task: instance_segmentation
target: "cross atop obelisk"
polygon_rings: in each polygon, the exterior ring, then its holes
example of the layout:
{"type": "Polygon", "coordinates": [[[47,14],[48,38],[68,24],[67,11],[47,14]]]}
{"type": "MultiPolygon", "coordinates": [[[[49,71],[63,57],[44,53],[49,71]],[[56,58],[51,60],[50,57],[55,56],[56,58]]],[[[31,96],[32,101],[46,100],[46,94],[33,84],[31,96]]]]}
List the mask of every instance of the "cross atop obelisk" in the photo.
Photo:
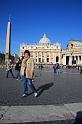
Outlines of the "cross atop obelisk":
{"type": "Polygon", "coordinates": [[[5,58],[5,62],[8,62],[10,58],[10,50],[11,38],[11,28],[10,15],[9,17],[7,27],[6,42],[6,51],[5,58]]]}

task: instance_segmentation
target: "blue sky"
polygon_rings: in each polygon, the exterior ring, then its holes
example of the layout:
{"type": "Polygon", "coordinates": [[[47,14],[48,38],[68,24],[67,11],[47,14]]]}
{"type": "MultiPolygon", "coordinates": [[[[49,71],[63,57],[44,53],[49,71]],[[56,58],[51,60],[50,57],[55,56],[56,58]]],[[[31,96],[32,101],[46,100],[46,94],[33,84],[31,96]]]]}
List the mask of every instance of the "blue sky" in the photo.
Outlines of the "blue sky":
{"type": "Polygon", "coordinates": [[[6,33],[7,27],[8,18],[9,14],[11,17],[11,26],[12,24],[11,31],[11,52],[14,53],[18,53],[20,44],[21,43],[23,42],[27,44],[31,44],[38,43],[43,34],[46,33],[48,37],[52,42],[53,43],[60,42],[63,48],[65,48],[67,44],[67,41],[71,39],[78,40],[82,40],[82,1],[80,0],[0,0],[0,51],[5,52],[6,33]]]}

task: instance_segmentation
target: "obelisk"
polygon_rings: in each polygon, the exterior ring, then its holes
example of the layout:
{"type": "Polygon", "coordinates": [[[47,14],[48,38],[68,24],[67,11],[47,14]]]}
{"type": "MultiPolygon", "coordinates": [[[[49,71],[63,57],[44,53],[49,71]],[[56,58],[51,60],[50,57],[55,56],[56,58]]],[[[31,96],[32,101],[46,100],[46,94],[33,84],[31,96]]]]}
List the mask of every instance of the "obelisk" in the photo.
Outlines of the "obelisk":
{"type": "Polygon", "coordinates": [[[10,16],[8,20],[7,28],[6,41],[6,48],[5,59],[5,63],[7,63],[9,61],[10,57],[10,51],[11,39],[11,27],[10,16]]]}

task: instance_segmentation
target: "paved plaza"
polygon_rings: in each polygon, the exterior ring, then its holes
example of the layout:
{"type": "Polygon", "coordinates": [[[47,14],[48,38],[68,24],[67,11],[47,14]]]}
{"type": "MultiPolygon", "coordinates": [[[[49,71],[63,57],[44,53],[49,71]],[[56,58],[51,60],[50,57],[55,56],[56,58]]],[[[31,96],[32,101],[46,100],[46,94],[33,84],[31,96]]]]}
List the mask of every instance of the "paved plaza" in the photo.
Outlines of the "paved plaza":
{"type": "MultiPolygon", "coordinates": [[[[77,69],[64,69],[63,68],[62,73],[58,74],[54,74],[53,72],[53,68],[44,68],[42,71],[38,69],[35,70],[35,77],[33,82],[37,89],[38,93],[38,97],[36,99],[30,89],[29,92],[29,96],[28,96],[24,98],[22,97],[23,91],[23,82],[20,80],[13,79],[11,76],[11,74],[7,80],[6,77],[6,73],[5,69],[0,68],[0,106],[7,105],[11,106],[14,105],[62,105],[72,103],[77,103],[82,102],[82,76],[77,69]]],[[[15,70],[13,70],[14,74],[15,75],[16,75],[15,70]]]]}
{"type": "MultiPolygon", "coordinates": [[[[18,123],[39,124],[82,124],[82,76],[77,69],[66,69],[64,68],[60,74],[54,74],[53,72],[53,68],[43,68],[43,70],[35,69],[35,77],[33,82],[37,89],[38,93],[38,97],[36,99],[30,89],[29,92],[29,96],[28,96],[24,98],[22,97],[23,91],[23,84],[22,80],[17,80],[12,78],[10,74],[8,80],[6,77],[6,71],[4,68],[0,68],[0,123],[6,124],[13,123],[18,123]]],[[[16,77],[16,72],[13,68],[13,72],[16,77]]]]}

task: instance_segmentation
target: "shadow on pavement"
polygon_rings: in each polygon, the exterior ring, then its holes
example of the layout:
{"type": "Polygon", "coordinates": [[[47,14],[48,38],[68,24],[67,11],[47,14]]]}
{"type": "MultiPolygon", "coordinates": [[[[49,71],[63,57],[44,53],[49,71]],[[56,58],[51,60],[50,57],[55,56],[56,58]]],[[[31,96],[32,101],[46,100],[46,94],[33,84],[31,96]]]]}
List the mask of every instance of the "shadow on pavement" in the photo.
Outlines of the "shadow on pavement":
{"type": "MultiPolygon", "coordinates": [[[[41,95],[45,90],[47,90],[55,84],[52,82],[50,83],[48,83],[43,85],[39,87],[38,86],[37,92],[38,90],[38,96],[37,97],[41,95]]],[[[28,94],[29,96],[33,94],[33,92],[32,92],[28,94]]]]}
{"type": "Polygon", "coordinates": [[[46,90],[47,90],[55,84],[52,82],[50,83],[48,83],[41,86],[36,90],[39,91],[38,96],[39,96],[46,90]]]}
{"type": "Polygon", "coordinates": [[[72,124],[82,124],[82,111],[78,111],[80,112],[77,112],[76,119],[75,118],[75,123],[72,124]]]}

